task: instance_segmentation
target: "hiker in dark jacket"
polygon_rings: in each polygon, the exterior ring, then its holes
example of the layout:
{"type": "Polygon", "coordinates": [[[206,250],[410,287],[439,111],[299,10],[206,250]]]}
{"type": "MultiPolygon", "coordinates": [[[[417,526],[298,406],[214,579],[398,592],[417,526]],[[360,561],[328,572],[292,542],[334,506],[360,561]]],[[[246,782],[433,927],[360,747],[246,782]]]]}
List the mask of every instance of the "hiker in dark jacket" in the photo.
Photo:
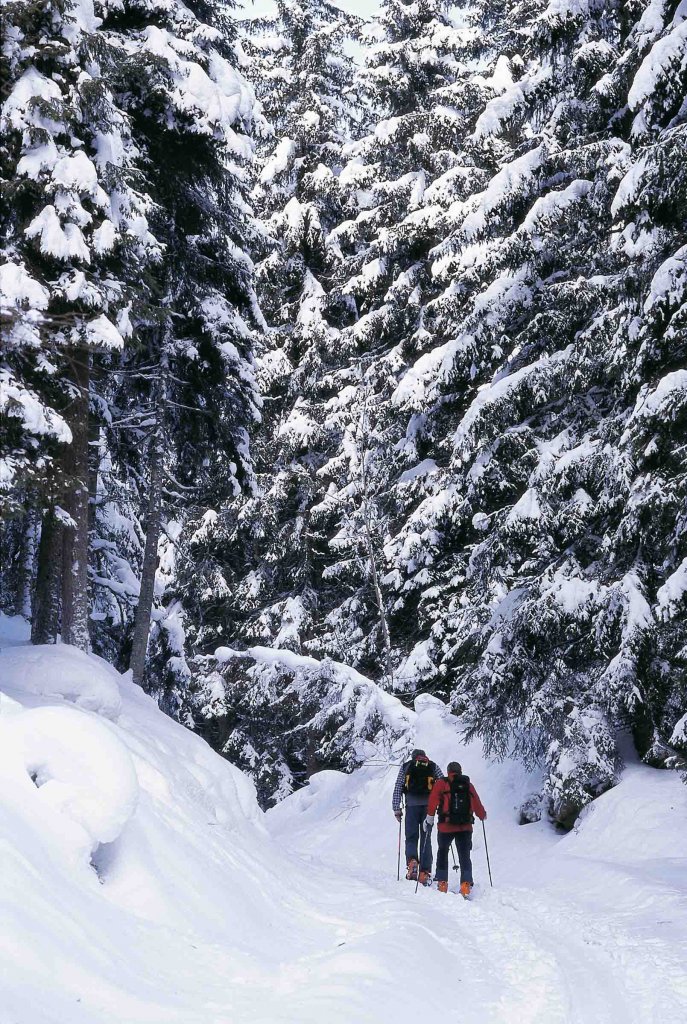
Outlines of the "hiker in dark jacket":
{"type": "Polygon", "coordinates": [[[429,797],[436,780],[443,779],[443,773],[436,763],[428,758],[424,750],[417,748],[412,751],[410,760],[404,763],[400,768],[393,793],[392,806],[395,817],[400,822],[402,818],[401,799],[405,799],[405,848],[407,867],[406,879],[417,880],[419,871],[419,881],[426,885],[430,880],[433,858],[430,834],[422,835],[422,826],[426,816],[429,797]],[[420,839],[420,859],[418,863],[418,846],[420,839]]]}
{"type": "Polygon", "coordinates": [[[457,762],[450,762],[447,767],[447,779],[442,778],[435,782],[429,799],[426,818],[423,827],[426,835],[430,835],[434,822],[434,815],[439,811],[436,877],[439,891],[448,893],[448,859],[449,849],[454,841],[458,850],[460,869],[460,891],[464,898],[469,898],[473,885],[471,857],[473,824],[475,815],[482,821],[486,820],[487,814],[475,789],[467,776],[463,775],[461,765],[457,762]]]}

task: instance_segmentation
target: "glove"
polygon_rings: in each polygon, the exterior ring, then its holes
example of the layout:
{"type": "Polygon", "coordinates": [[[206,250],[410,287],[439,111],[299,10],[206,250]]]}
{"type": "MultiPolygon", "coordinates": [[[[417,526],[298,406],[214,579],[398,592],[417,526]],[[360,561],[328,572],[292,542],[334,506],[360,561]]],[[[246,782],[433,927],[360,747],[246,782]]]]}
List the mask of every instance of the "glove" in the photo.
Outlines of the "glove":
{"type": "Polygon", "coordinates": [[[429,834],[434,826],[434,820],[433,816],[427,815],[423,824],[423,829],[425,833],[429,834]]]}
{"type": "Polygon", "coordinates": [[[402,812],[400,809],[396,811],[395,810],[394,815],[397,821],[400,823],[402,819],[402,812]]]}

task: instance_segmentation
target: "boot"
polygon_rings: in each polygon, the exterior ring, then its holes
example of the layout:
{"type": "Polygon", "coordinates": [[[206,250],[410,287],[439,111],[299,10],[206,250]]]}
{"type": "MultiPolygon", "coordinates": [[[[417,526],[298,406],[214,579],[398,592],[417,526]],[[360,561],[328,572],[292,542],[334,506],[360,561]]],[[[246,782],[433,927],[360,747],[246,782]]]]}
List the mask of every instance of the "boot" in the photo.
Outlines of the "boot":
{"type": "Polygon", "coordinates": [[[472,884],[468,882],[461,882],[460,887],[460,892],[462,896],[467,900],[470,896],[472,888],[472,884]]]}
{"type": "Polygon", "coordinates": [[[417,880],[418,872],[418,861],[412,857],[408,862],[407,869],[406,879],[413,881],[417,880]]]}
{"type": "Polygon", "coordinates": [[[448,881],[439,881],[437,886],[439,891],[443,893],[448,893],[448,881]]]}
{"type": "Polygon", "coordinates": [[[431,884],[431,879],[430,872],[425,870],[421,870],[419,876],[419,883],[426,886],[431,884]]]}

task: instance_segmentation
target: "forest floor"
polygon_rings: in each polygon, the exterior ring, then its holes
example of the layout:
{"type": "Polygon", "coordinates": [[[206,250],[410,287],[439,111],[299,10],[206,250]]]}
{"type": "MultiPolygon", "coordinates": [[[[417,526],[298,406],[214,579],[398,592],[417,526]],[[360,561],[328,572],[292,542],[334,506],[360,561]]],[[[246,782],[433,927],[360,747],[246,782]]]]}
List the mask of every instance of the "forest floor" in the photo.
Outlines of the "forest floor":
{"type": "Polygon", "coordinates": [[[326,771],[264,816],[246,779],[195,736],[161,714],[152,701],[102,662],[65,648],[28,648],[21,623],[4,619],[0,648],[0,1024],[407,1024],[434,1019],[481,1024],[683,1024],[687,1014],[687,790],[677,775],[642,767],[629,757],[621,783],[587,809],[574,833],[561,837],[547,823],[517,825],[517,808],[538,782],[512,761],[490,764],[475,743],[465,746],[456,734],[457,722],[437,700],[418,699],[412,741],[442,764],[459,757],[488,810],[487,833],[495,887],[489,887],[481,828],[475,832],[476,894],[471,902],[396,879],[398,829],[390,808],[396,766],[374,762],[349,776],[326,771]]]}

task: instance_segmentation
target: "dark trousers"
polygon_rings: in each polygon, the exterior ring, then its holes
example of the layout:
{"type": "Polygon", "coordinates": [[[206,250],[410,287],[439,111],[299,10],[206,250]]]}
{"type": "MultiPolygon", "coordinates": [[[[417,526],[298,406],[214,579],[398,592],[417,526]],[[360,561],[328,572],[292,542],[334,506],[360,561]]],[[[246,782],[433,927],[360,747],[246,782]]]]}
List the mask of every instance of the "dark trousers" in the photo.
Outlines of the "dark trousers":
{"type": "Polygon", "coordinates": [[[426,803],[419,805],[407,805],[405,809],[405,851],[407,864],[411,859],[420,860],[420,870],[431,872],[433,859],[431,835],[422,832],[422,824],[426,817],[427,813],[426,803]],[[420,856],[418,859],[418,849],[420,849],[420,856]]]}
{"type": "Polygon", "coordinates": [[[460,867],[460,881],[473,883],[471,858],[472,840],[472,832],[466,831],[453,833],[438,832],[437,858],[436,873],[435,877],[436,881],[448,881],[448,859],[450,846],[455,839],[460,867]]]}

